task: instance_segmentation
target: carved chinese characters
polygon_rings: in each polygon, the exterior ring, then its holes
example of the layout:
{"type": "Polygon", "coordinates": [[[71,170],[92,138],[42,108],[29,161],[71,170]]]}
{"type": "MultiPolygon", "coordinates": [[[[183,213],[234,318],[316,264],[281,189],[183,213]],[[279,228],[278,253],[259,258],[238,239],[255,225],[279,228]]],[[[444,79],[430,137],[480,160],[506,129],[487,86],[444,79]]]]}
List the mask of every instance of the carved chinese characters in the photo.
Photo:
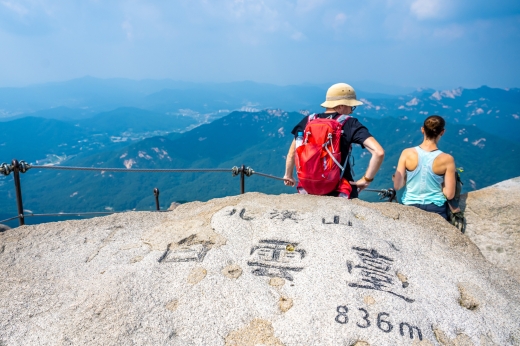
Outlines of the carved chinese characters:
{"type": "Polygon", "coordinates": [[[294,272],[298,272],[303,269],[302,260],[306,254],[305,250],[298,247],[298,243],[294,243],[278,240],[261,240],[258,245],[253,246],[250,253],[251,257],[247,264],[254,268],[251,273],[258,276],[279,277],[292,281],[294,272]]]}
{"type": "Polygon", "coordinates": [[[402,299],[409,303],[413,303],[415,300],[393,291],[397,288],[395,284],[396,282],[394,272],[392,269],[393,259],[381,254],[376,249],[368,249],[357,247],[351,248],[357,253],[358,257],[357,265],[349,261],[347,263],[347,268],[349,273],[357,276],[357,280],[348,283],[348,287],[376,290],[389,293],[402,299]]]}

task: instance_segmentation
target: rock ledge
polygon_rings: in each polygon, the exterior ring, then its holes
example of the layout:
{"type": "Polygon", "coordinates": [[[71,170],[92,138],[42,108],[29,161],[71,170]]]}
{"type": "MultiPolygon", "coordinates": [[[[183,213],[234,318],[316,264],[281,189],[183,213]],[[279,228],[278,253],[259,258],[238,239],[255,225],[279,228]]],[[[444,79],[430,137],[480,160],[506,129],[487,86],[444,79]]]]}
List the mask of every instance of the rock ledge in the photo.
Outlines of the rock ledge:
{"type": "Polygon", "coordinates": [[[389,203],[374,204],[327,197],[291,195],[273,196],[249,192],[245,195],[180,205],[169,213],[133,212],[92,219],[20,227],[0,234],[0,345],[10,345],[365,345],[520,345],[520,291],[518,282],[486,260],[473,242],[439,217],[416,209],[389,203]]]}

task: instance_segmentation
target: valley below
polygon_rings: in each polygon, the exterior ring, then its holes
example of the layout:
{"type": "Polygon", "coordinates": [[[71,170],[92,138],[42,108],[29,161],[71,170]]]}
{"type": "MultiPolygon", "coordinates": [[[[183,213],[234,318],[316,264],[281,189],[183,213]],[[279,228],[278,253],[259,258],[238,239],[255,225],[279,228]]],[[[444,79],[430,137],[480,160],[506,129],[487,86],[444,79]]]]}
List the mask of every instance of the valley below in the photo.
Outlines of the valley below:
{"type": "MultiPolygon", "coordinates": [[[[0,106],[4,115],[21,112],[12,119],[4,117],[0,124],[0,162],[10,163],[13,158],[35,165],[42,165],[132,169],[168,169],[211,168],[229,169],[228,173],[139,173],[99,171],[93,172],[32,169],[21,176],[24,208],[33,213],[60,213],[150,210],[155,208],[154,188],[159,188],[161,208],[166,208],[173,202],[181,203],[240,194],[239,178],[231,176],[231,168],[243,164],[259,172],[283,177],[286,153],[292,140],[291,129],[307,114],[321,110],[316,106],[324,91],[317,87],[278,87],[252,83],[253,91],[246,95],[239,85],[224,85],[218,93],[210,86],[214,98],[201,107],[190,88],[151,90],[152,94],[132,97],[121,91],[117,102],[108,103],[94,97],[85,99],[80,103],[60,102],[59,91],[53,91],[59,107],[36,109],[24,114],[22,99],[31,98],[18,89],[19,99],[14,108],[7,109],[0,90],[0,106]],[[278,94],[282,89],[288,94],[285,99],[278,94]]],[[[424,117],[433,114],[441,114],[447,120],[447,131],[440,144],[440,149],[454,156],[458,167],[463,169],[462,178],[465,192],[476,190],[519,175],[520,169],[520,101],[518,89],[505,90],[482,87],[478,89],[462,89],[439,91],[425,89],[406,95],[381,95],[358,92],[364,103],[354,114],[383,146],[386,152],[385,160],[371,188],[379,189],[392,187],[391,179],[400,153],[404,148],[419,144],[422,138],[420,127],[424,117]]],[[[0,176],[0,220],[17,215],[13,181],[11,176],[0,176]]],[[[274,194],[296,192],[279,181],[253,175],[245,180],[246,190],[274,194]]],[[[367,166],[370,155],[359,147],[353,147],[354,170],[360,177],[367,166]]],[[[364,192],[359,198],[376,202],[379,198],[376,193],[364,192]]],[[[62,218],[28,218],[27,223],[44,222],[62,218]]],[[[99,84],[110,84],[110,80],[94,80],[99,84]]]]}

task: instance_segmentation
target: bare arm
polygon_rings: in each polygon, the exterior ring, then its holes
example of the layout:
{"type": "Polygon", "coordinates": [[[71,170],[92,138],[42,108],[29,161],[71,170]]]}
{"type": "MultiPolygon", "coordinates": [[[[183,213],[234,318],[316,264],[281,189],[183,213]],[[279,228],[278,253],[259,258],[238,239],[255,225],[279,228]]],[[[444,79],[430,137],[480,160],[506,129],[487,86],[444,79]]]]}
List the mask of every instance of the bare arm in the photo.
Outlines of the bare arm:
{"type": "Polygon", "coordinates": [[[364,178],[373,179],[380,168],[383,161],[385,155],[384,150],[374,137],[369,137],[363,142],[363,146],[372,154],[369,165],[363,177],[359,180],[355,182],[351,182],[350,181],[351,185],[356,185],[359,191],[361,191],[369,186],[371,184],[364,178]]]}
{"type": "Polygon", "coordinates": [[[288,151],[286,159],[286,165],[285,174],[283,178],[284,180],[284,184],[288,186],[294,186],[296,182],[293,176],[294,169],[295,165],[295,140],[293,140],[291,145],[288,151]]]}
{"type": "Polygon", "coordinates": [[[447,199],[449,200],[453,199],[455,195],[456,185],[456,175],[455,177],[456,170],[455,163],[453,157],[447,154],[446,165],[446,172],[444,176],[444,181],[443,192],[447,199]]]}
{"type": "Polygon", "coordinates": [[[405,149],[401,154],[398,163],[394,177],[393,175],[394,188],[396,191],[401,189],[405,185],[406,181],[406,163],[407,153],[405,149]]]}

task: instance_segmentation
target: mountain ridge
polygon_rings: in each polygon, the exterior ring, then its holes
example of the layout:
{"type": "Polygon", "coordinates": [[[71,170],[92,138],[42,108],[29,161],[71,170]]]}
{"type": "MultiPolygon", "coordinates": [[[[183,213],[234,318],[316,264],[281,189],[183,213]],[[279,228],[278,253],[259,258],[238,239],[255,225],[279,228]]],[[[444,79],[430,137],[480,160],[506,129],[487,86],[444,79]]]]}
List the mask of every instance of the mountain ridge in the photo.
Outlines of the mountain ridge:
{"type": "MultiPolygon", "coordinates": [[[[68,166],[133,168],[229,168],[246,164],[256,171],[277,176],[283,175],[287,150],[292,140],[290,130],[304,116],[299,113],[270,110],[261,112],[234,112],[211,123],[202,125],[190,131],[164,137],[153,137],[105,152],[75,157],[64,163],[68,166]]],[[[206,200],[212,198],[236,194],[240,191],[238,180],[231,177],[231,172],[215,174],[201,173],[143,175],[132,173],[116,173],[62,172],[56,180],[56,172],[29,171],[23,178],[24,202],[27,208],[37,212],[102,211],[106,208],[117,210],[148,209],[154,207],[153,187],[161,189],[161,205],[168,205],[174,201],[206,200]],[[52,205],[40,198],[45,195],[51,197],[52,205]]],[[[518,175],[520,168],[520,149],[519,145],[482,132],[479,128],[448,124],[446,134],[439,144],[440,149],[454,155],[457,165],[465,168],[462,177],[466,191],[480,188],[518,175]]],[[[360,121],[367,126],[386,151],[386,159],[371,188],[387,188],[392,186],[390,178],[402,149],[419,144],[422,139],[419,125],[410,120],[389,117],[378,119],[360,116],[360,121]]],[[[293,193],[294,189],[285,187],[282,183],[257,176],[246,179],[246,191],[260,191],[273,194],[293,193]]],[[[353,154],[356,163],[354,169],[360,175],[368,164],[369,155],[355,146],[353,154]]],[[[8,198],[0,202],[0,208],[14,211],[14,195],[10,193],[8,198]]],[[[9,192],[12,185],[7,180],[0,190],[9,192]]],[[[378,199],[374,194],[363,193],[361,198],[378,199]]]]}

